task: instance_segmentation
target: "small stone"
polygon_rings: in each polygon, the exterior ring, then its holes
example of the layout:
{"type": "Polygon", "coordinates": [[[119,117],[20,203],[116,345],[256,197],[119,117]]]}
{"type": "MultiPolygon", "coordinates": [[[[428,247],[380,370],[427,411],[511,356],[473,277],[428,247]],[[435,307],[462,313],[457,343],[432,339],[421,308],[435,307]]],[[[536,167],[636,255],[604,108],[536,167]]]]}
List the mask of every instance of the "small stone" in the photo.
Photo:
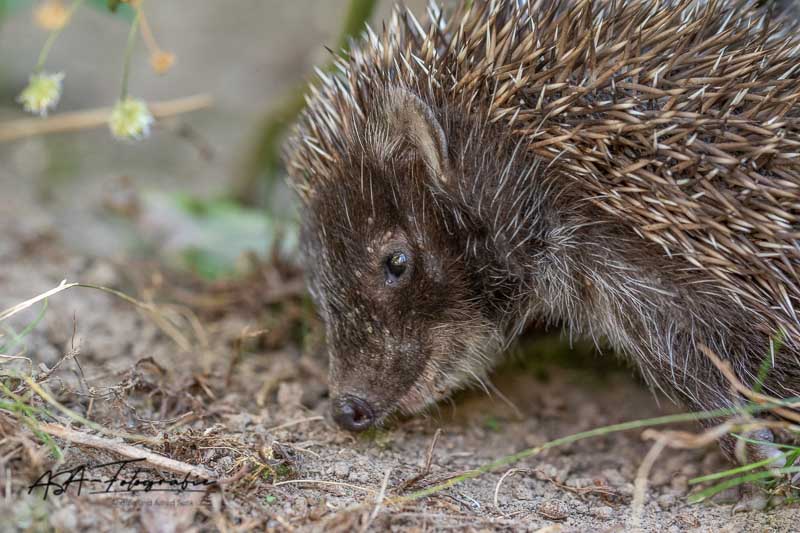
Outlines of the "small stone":
{"type": "Polygon", "coordinates": [[[655,471],[650,477],[649,484],[654,487],[660,487],[669,484],[672,478],[672,473],[667,470],[662,468],[655,471]]]}
{"type": "Polygon", "coordinates": [[[604,478],[611,487],[618,487],[626,483],[627,479],[616,469],[606,469],[601,472],[602,477],[604,478]]]}
{"type": "Polygon", "coordinates": [[[348,463],[343,462],[339,462],[334,465],[334,475],[339,478],[343,479],[348,477],[350,473],[350,467],[348,463]]]}
{"type": "Polygon", "coordinates": [[[595,508],[591,511],[592,515],[598,518],[603,519],[607,519],[611,518],[614,514],[614,509],[609,506],[600,506],[595,508]]]}
{"type": "Polygon", "coordinates": [[[569,510],[565,503],[555,500],[549,500],[539,505],[537,509],[537,513],[544,518],[548,520],[557,521],[565,520],[569,514],[569,510]]]}
{"type": "Polygon", "coordinates": [[[635,489],[633,483],[623,483],[621,486],[617,487],[617,490],[620,495],[627,496],[632,496],[635,489]]]}
{"type": "Polygon", "coordinates": [[[770,500],[770,496],[758,487],[743,487],[739,492],[739,499],[732,509],[732,513],[744,513],[754,511],[764,511],[769,506],[770,500]]]}
{"type": "Polygon", "coordinates": [[[657,500],[658,505],[663,509],[667,510],[671,508],[675,505],[676,501],[676,497],[672,494],[664,494],[659,496],[657,500]]]}
{"type": "Polygon", "coordinates": [[[540,479],[548,480],[552,480],[556,477],[558,473],[558,469],[554,465],[550,464],[544,464],[537,467],[536,472],[536,477],[540,479]]]}

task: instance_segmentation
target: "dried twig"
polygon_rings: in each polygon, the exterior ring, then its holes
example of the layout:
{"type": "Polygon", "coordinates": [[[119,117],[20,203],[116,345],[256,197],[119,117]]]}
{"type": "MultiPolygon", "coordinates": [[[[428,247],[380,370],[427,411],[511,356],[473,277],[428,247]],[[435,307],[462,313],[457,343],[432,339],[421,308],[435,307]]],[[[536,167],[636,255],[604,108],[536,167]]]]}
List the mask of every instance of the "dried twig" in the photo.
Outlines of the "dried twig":
{"type": "Polygon", "coordinates": [[[375,506],[368,518],[361,529],[362,533],[366,532],[380,511],[382,504],[384,500],[389,479],[391,472],[391,467],[386,472],[379,492],[376,498],[375,506]]]}
{"type": "Polygon", "coordinates": [[[33,364],[30,358],[22,356],[17,356],[2,354],[0,354],[0,364],[2,364],[4,359],[11,361],[19,360],[27,362],[28,369],[28,373],[32,373],[33,364]]]}
{"type": "Polygon", "coordinates": [[[133,459],[143,459],[147,463],[156,468],[180,474],[193,476],[202,479],[212,481],[216,480],[216,475],[202,467],[186,463],[160,455],[148,450],[130,445],[123,442],[114,441],[101,437],[84,433],[54,423],[41,423],[36,428],[51,435],[79,445],[88,446],[109,451],[121,456],[133,459]]]}
{"type": "Polygon", "coordinates": [[[398,487],[397,492],[401,493],[409,488],[425,477],[429,475],[431,470],[433,455],[436,445],[441,434],[441,428],[438,428],[435,433],[427,452],[425,463],[423,469],[419,473],[405,481],[398,487]]]}
{"type": "Polygon", "coordinates": [[[538,469],[534,471],[538,477],[549,482],[559,489],[569,492],[578,496],[582,497],[588,494],[596,494],[605,497],[615,497],[619,496],[615,491],[606,485],[598,485],[586,487],[576,487],[560,482],[554,477],[548,476],[538,469]]]}
{"type": "MultiPolygon", "coordinates": [[[[0,124],[0,142],[7,142],[33,136],[87,129],[101,126],[107,123],[112,110],[108,108],[93,109],[59,114],[45,119],[37,118],[30,118],[8,121],[0,124]]],[[[212,105],[213,100],[210,95],[204,94],[191,96],[167,101],[149,103],[148,106],[153,116],[159,119],[207,108],[212,105]]]]}

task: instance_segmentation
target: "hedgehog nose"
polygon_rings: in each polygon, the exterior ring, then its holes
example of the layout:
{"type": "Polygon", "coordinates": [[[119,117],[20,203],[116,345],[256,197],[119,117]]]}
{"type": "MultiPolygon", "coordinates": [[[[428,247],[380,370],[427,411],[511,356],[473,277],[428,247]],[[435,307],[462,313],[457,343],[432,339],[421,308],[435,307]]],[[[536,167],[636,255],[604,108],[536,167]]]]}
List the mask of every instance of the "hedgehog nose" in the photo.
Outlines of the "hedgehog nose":
{"type": "Polygon", "coordinates": [[[346,395],[334,399],[332,405],[332,410],[333,418],[338,425],[344,429],[351,431],[362,431],[372,426],[375,420],[374,414],[372,409],[368,403],[362,399],[351,395],[346,395]]]}

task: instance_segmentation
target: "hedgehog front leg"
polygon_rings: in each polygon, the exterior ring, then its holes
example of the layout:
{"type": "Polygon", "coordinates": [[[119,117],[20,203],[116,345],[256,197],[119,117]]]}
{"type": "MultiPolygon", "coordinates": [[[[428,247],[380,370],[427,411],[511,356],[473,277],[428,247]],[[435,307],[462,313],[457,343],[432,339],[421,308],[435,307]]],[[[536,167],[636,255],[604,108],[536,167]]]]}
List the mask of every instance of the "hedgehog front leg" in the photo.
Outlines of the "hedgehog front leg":
{"type": "MultiPolygon", "coordinates": [[[[727,455],[743,465],[772,459],[768,468],[775,470],[784,467],[787,462],[785,456],[778,447],[772,444],[776,441],[772,431],[766,428],[761,428],[746,435],[750,440],[759,442],[743,442],[731,435],[727,435],[720,440],[721,448],[727,455]]],[[[734,513],[756,510],[763,510],[769,505],[770,499],[769,495],[758,486],[747,482],[739,487],[739,498],[733,509],[734,513]]]]}
{"type": "MultiPolygon", "coordinates": [[[[607,242],[607,246],[599,247],[587,245],[575,248],[580,255],[571,262],[581,266],[566,294],[581,295],[575,300],[561,299],[560,316],[572,317],[567,323],[593,338],[604,337],[636,366],[649,385],[697,412],[734,408],[747,400],[735,391],[730,380],[720,370],[709,352],[715,354],[729,366],[738,381],[751,388],[757,385],[764,358],[770,354],[769,327],[758,315],[738,307],[708,279],[698,279],[698,275],[674,274],[682,270],[664,268],[670,260],[653,261],[654,251],[635,248],[635,239],[600,239],[596,234],[583,242],[607,242]]],[[[759,443],[744,443],[731,434],[720,440],[721,449],[731,460],[743,464],[772,459],[771,468],[784,467],[785,459],[771,430],[764,428],[748,436],[759,443]]],[[[761,385],[764,390],[786,398],[792,390],[785,384],[800,384],[800,372],[784,353],[776,354],[776,366],[761,385]]],[[[761,506],[767,502],[760,495],[744,496],[738,510],[761,506]]],[[[723,420],[707,420],[706,426],[718,425],[723,420]]]]}

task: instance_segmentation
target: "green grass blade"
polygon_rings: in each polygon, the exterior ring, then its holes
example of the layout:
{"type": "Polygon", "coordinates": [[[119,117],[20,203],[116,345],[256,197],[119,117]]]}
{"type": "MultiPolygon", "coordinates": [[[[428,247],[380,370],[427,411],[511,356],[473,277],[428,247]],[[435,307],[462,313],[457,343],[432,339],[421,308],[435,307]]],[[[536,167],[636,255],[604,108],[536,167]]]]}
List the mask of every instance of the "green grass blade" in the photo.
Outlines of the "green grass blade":
{"type": "Polygon", "coordinates": [[[800,472],[800,467],[786,467],[772,471],[758,472],[728,480],[708,488],[689,497],[689,503],[698,503],[723,491],[746,483],[768,479],[777,477],[784,474],[790,474],[800,472]]]}
{"type": "MultiPolygon", "coordinates": [[[[712,481],[746,472],[762,467],[767,466],[776,460],[779,457],[773,457],[731,469],[690,479],[688,483],[691,485],[709,481],[712,481]]],[[[780,455],[785,458],[790,452],[786,452],[780,455]]]]}
{"type": "Polygon", "coordinates": [[[48,308],[48,302],[45,298],[42,308],[36,318],[31,322],[18,334],[8,327],[5,328],[7,333],[9,333],[12,337],[12,343],[0,346],[0,352],[6,353],[12,351],[23,342],[24,338],[32,332],[36,328],[43,318],[48,308]]]}

